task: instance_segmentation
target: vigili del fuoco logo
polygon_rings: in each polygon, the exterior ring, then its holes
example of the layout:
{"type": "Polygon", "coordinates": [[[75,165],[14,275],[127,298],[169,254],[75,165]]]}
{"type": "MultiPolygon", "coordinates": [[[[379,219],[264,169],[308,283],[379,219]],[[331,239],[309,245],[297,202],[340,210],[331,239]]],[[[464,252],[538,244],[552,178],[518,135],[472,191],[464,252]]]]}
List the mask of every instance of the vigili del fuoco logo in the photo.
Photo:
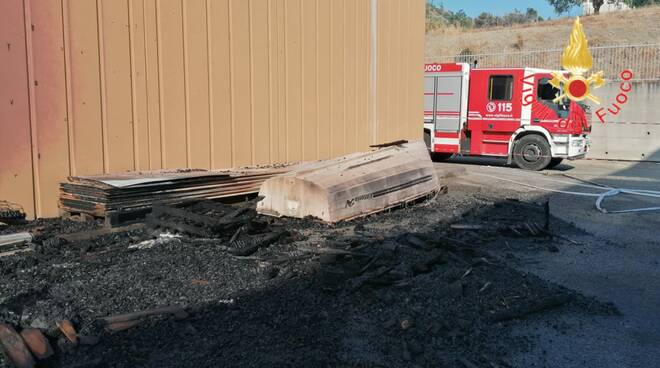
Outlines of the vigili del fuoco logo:
{"type": "Polygon", "coordinates": [[[561,63],[564,69],[570,73],[570,77],[566,78],[562,73],[552,72],[553,78],[550,82],[554,87],[560,89],[563,84],[563,93],[553,101],[557,103],[566,97],[576,102],[582,101],[588,99],[596,104],[600,104],[600,100],[590,92],[594,89],[602,87],[605,82],[603,70],[593,74],[587,79],[584,75],[593,67],[593,58],[588,47],[588,41],[584,33],[579,17],[575,20],[569,41],[569,44],[564,51],[561,59],[561,63]]]}
{"type": "MultiPolygon", "coordinates": [[[[549,82],[554,87],[563,91],[553,102],[557,103],[566,98],[576,102],[587,100],[600,105],[600,99],[591,92],[603,86],[605,82],[603,70],[592,74],[587,78],[586,73],[593,68],[593,58],[588,46],[588,42],[579,17],[575,20],[568,44],[562,55],[561,60],[562,67],[570,73],[568,79],[563,73],[553,72],[553,79],[549,82]]],[[[621,81],[619,93],[609,107],[596,109],[596,115],[601,122],[605,124],[605,116],[609,114],[615,116],[621,112],[621,107],[628,102],[628,93],[633,89],[630,81],[633,77],[632,71],[625,69],[620,74],[621,81]]]]}

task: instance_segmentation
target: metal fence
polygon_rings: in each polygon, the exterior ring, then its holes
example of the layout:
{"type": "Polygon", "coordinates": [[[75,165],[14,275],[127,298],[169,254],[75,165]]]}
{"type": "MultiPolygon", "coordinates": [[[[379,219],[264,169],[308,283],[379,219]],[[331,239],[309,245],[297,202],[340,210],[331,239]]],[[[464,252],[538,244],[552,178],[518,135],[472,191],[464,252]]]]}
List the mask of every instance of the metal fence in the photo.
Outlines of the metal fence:
{"type": "MultiPolygon", "coordinates": [[[[607,79],[612,80],[620,80],[619,74],[626,69],[633,71],[635,80],[660,80],[660,43],[654,44],[604,46],[590,47],[594,61],[592,70],[596,71],[603,70],[607,79]]],[[[560,61],[563,49],[549,49],[543,50],[499,53],[465,54],[446,56],[426,56],[427,62],[462,62],[473,63],[477,61],[479,67],[532,67],[561,70],[560,61]]]]}

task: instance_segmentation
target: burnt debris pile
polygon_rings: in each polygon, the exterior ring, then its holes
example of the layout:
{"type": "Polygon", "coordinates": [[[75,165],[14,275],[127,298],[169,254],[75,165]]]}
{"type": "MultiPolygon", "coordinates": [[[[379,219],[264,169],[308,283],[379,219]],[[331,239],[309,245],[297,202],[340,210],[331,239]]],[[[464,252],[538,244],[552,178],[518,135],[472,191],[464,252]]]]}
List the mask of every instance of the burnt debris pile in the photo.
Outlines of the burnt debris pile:
{"type": "Polygon", "coordinates": [[[155,206],[145,222],[120,228],[102,228],[98,222],[43,221],[12,229],[32,232],[32,250],[0,258],[0,339],[5,353],[0,366],[123,367],[147,366],[172,367],[229,366],[380,366],[513,367],[512,355],[533,345],[533,338],[512,334],[517,325],[540,320],[555,328],[570,328],[557,321],[565,314],[613,314],[613,308],[516,269],[512,251],[543,251],[577,244],[552,236],[556,221],[546,227],[544,208],[507,201],[496,204],[502,219],[492,214],[495,204],[472,198],[467,212],[455,213],[451,195],[429,202],[331,226],[312,219],[283,219],[256,215],[254,202],[230,205],[208,201],[184,206],[155,206]],[[531,228],[518,226],[524,221],[536,223],[531,228]]]}
{"type": "Polygon", "coordinates": [[[249,256],[261,248],[266,247],[286,236],[288,233],[283,226],[278,227],[270,226],[268,222],[263,219],[256,219],[257,215],[251,203],[241,206],[233,206],[216,202],[201,202],[185,208],[180,208],[162,205],[154,206],[153,211],[147,217],[146,221],[149,227],[155,230],[163,230],[211,240],[216,239],[228,245],[222,247],[235,256],[249,256]]]}

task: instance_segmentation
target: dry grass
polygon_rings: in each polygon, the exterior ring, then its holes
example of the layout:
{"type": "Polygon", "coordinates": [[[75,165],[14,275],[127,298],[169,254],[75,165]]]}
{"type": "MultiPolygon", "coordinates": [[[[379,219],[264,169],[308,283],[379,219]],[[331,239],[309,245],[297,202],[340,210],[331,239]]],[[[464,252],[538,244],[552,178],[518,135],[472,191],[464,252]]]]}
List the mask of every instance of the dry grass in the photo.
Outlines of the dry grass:
{"type": "MultiPolygon", "coordinates": [[[[534,50],[557,48],[563,48],[567,42],[574,18],[564,18],[557,20],[513,26],[506,28],[491,28],[484,30],[461,30],[454,28],[433,31],[427,34],[426,39],[427,43],[426,56],[456,55],[467,48],[474,53],[480,53],[534,50]]],[[[582,21],[591,46],[600,46],[622,44],[635,44],[660,43],[660,6],[655,6],[626,11],[592,16],[582,17],[582,21]]]]}

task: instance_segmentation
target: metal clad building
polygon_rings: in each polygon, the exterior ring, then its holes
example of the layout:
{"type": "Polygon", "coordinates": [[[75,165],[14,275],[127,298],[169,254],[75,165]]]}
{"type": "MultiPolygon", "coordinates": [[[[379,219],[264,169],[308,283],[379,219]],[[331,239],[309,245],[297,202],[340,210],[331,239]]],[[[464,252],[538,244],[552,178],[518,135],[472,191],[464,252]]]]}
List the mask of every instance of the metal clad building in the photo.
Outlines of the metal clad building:
{"type": "Polygon", "coordinates": [[[2,0],[0,8],[0,198],[20,203],[31,216],[57,216],[58,183],[70,175],[166,168],[221,168],[327,158],[366,148],[369,144],[403,138],[420,139],[423,111],[424,0],[2,0]]]}

